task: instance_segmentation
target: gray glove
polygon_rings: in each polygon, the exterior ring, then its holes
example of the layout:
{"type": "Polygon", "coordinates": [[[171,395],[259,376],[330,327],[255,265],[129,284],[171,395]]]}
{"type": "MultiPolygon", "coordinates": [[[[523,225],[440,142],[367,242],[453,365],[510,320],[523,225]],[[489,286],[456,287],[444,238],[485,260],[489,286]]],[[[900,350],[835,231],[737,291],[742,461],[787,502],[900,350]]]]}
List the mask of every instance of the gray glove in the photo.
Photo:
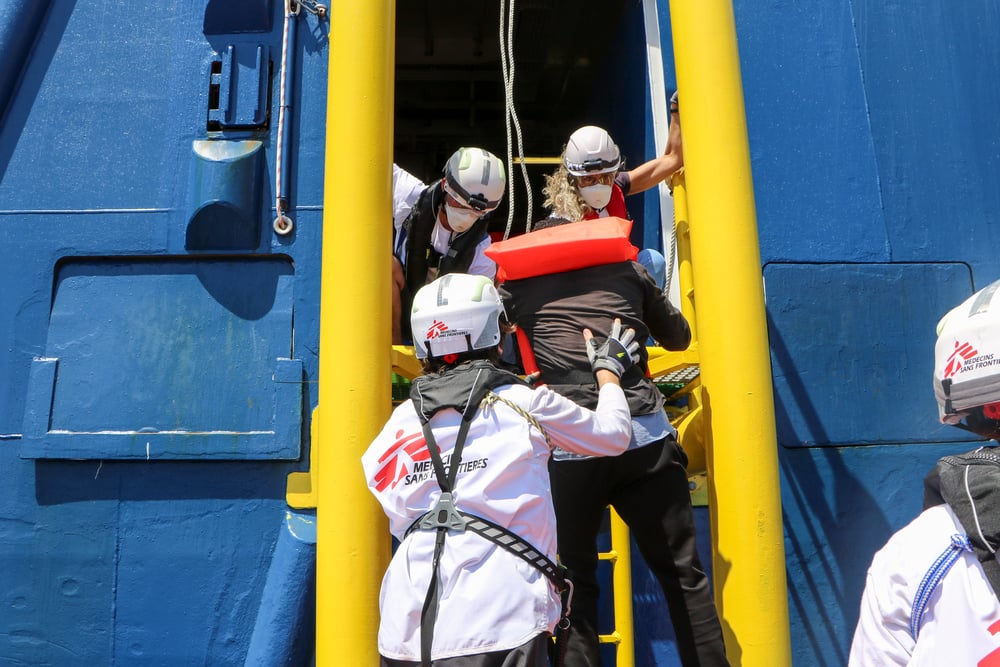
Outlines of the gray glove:
{"type": "Polygon", "coordinates": [[[604,370],[610,371],[620,378],[626,370],[639,361],[639,343],[634,340],[635,332],[631,327],[623,330],[620,320],[615,318],[609,337],[600,346],[594,338],[587,340],[587,352],[593,371],[604,370]]]}

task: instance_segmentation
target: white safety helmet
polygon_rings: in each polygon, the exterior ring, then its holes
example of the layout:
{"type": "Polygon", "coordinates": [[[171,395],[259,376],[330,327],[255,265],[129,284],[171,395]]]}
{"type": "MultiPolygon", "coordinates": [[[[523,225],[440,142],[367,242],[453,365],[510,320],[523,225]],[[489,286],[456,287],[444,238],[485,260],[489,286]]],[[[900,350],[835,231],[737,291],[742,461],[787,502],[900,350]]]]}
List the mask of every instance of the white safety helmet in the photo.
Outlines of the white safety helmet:
{"type": "Polygon", "coordinates": [[[485,149],[464,147],[458,149],[448,160],[444,169],[444,190],[465,206],[476,211],[481,215],[493,210],[501,203],[506,187],[506,176],[503,162],[495,155],[485,149]]]}
{"type": "Polygon", "coordinates": [[[950,424],[957,424],[981,407],[986,418],[1000,421],[1000,302],[997,296],[1000,285],[998,281],[977,292],[941,318],[937,327],[938,337],[935,348],[934,388],[941,421],[950,424]]]}
{"type": "Polygon", "coordinates": [[[594,126],[584,126],[573,132],[567,143],[563,158],[564,166],[572,176],[582,176],[608,173],[617,171],[622,163],[619,149],[605,129],[594,126]]]}
{"type": "Polygon", "coordinates": [[[501,338],[499,320],[504,311],[500,297],[491,279],[484,276],[459,273],[451,273],[437,279],[418,290],[413,300],[411,312],[411,327],[416,355],[420,359],[492,348],[499,344],[501,338]]]}

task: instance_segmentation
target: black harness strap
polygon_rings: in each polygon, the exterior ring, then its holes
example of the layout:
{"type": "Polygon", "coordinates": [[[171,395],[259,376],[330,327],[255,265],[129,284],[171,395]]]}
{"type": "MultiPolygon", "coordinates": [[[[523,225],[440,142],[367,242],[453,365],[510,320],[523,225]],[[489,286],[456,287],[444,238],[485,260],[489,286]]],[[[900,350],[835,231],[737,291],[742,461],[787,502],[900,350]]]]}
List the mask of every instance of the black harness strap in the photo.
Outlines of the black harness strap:
{"type": "MultiPolygon", "coordinates": [[[[560,593],[571,588],[572,584],[565,576],[561,567],[557,565],[523,539],[501,526],[474,514],[459,512],[452,507],[453,512],[460,518],[462,529],[475,532],[534,567],[547,577],[560,593]]],[[[412,524],[404,535],[404,539],[416,530],[436,527],[440,517],[440,506],[425,514],[412,524]],[[429,519],[431,526],[426,525],[429,519]]]]}
{"type": "MultiPolygon", "coordinates": [[[[468,382],[452,382],[446,385],[433,381],[422,390],[418,377],[411,392],[435,475],[441,494],[435,506],[416,520],[407,530],[403,539],[416,530],[436,530],[431,576],[421,613],[421,666],[431,666],[434,630],[439,606],[439,568],[447,532],[472,530],[536,568],[549,579],[563,597],[563,611],[559,629],[567,628],[573,590],[572,583],[564,573],[565,569],[555,564],[542,553],[511,531],[482,517],[460,512],[454,505],[453,491],[471,421],[481,406],[500,401],[508,405],[540,430],[548,443],[548,437],[537,420],[518,406],[494,394],[489,387],[510,382],[506,373],[497,374],[493,367],[483,368],[474,363],[466,370],[476,373],[469,389],[468,382]],[[446,468],[429,422],[432,415],[445,407],[453,407],[461,413],[462,417],[449,464],[446,468]],[[487,373],[483,384],[478,383],[485,371],[491,369],[495,377],[487,373]],[[445,392],[438,392],[443,385],[445,392]]],[[[454,380],[461,380],[462,375],[456,375],[454,380]]]]}
{"type": "Polygon", "coordinates": [[[428,422],[421,422],[422,429],[438,483],[442,490],[442,494],[435,508],[421,519],[429,518],[427,529],[436,528],[437,532],[432,560],[432,569],[430,582],[421,613],[421,660],[423,667],[430,667],[434,629],[439,604],[438,585],[438,575],[441,555],[443,551],[445,537],[449,529],[465,530],[460,515],[454,507],[451,492],[453,488],[471,421],[471,415],[469,419],[462,419],[453,451],[449,471],[445,471],[440,451],[428,422]]]}

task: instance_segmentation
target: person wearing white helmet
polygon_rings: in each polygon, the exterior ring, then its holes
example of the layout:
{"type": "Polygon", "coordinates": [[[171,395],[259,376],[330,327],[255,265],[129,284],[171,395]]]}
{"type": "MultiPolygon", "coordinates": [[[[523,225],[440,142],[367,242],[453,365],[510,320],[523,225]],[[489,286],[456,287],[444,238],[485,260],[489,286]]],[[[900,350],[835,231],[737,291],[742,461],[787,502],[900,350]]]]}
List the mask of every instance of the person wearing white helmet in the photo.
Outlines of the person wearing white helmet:
{"type": "Polygon", "coordinates": [[[547,464],[554,446],[587,455],[615,455],[626,449],[631,435],[629,409],[618,379],[639,356],[633,330],[618,326],[600,345],[588,330],[581,331],[577,344],[588,352],[593,380],[600,386],[597,406],[591,411],[544,387],[536,388],[497,365],[505,313],[492,279],[453,272],[419,289],[413,300],[411,320],[416,352],[424,364],[424,374],[413,381],[410,399],[399,405],[361,458],[367,485],[387,514],[390,532],[400,541],[382,581],[378,641],[382,667],[430,665],[437,667],[541,667],[549,665],[550,636],[562,617],[561,595],[571,594],[563,570],[556,565],[555,517],[549,492],[547,464]]]}
{"type": "Polygon", "coordinates": [[[442,178],[428,187],[394,163],[393,168],[393,204],[394,208],[392,338],[394,344],[401,344],[406,334],[406,323],[402,315],[406,311],[409,300],[419,288],[437,276],[453,272],[462,272],[494,278],[497,266],[483,252],[491,244],[487,230],[489,214],[501,204],[506,187],[506,176],[503,162],[489,151],[479,148],[463,147],[454,152],[445,165],[442,178]]]}
{"type": "MultiPolygon", "coordinates": [[[[887,666],[936,667],[942,665],[1000,665],[1000,565],[996,553],[1000,542],[1000,449],[989,444],[968,452],[942,457],[924,481],[924,511],[906,526],[897,531],[873,557],[868,573],[849,657],[849,667],[887,666]]],[[[934,386],[940,420],[994,441],[1000,434],[1000,280],[978,292],[943,317],[939,324],[935,355],[934,386]]]]}
{"type": "MultiPolygon", "coordinates": [[[[620,150],[606,130],[596,126],[584,126],[572,133],[563,152],[561,165],[554,173],[546,177],[544,205],[550,209],[552,216],[576,221],[610,216],[631,219],[625,203],[625,196],[647,191],[667,179],[683,166],[683,157],[677,92],[670,99],[670,120],[667,146],[664,154],[627,171],[623,171],[620,150]]],[[[666,262],[660,250],[649,248],[640,251],[637,259],[651,274],[659,287],[663,290],[666,280],[666,262]]]]}
{"type": "Polygon", "coordinates": [[[627,171],[621,171],[622,159],[620,150],[606,130],[596,126],[583,126],[572,133],[564,149],[560,167],[546,178],[544,205],[550,209],[552,216],[575,221],[612,216],[630,219],[625,203],[625,196],[645,192],[668,178],[683,166],[683,154],[676,92],[671,99],[670,110],[671,114],[667,146],[664,154],[627,171]]]}

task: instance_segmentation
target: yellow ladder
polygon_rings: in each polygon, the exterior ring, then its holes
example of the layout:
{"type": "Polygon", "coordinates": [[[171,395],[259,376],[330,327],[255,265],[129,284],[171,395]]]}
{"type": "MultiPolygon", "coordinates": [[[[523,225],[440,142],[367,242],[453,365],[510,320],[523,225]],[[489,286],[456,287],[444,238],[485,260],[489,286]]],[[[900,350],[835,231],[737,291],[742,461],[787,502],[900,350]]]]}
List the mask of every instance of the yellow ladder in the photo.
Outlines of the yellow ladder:
{"type": "MultiPolygon", "coordinates": [[[[705,474],[706,464],[704,427],[702,423],[701,391],[698,348],[694,312],[694,292],[691,267],[690,243],[686,197],[682,170],[672,177],[674,200],[676,240],[676,257],[681,299],[681,309],[689,323],[692,334],[691,345],[685,351],[671,352],[658,348],[649,348],[649,364],[650,376],[655,383],[679,386],[671,397],[687,396],[687,406],[682,408],[667,406],[668,415],[689,458],[688,470],[693,494],[700,499],[695,504],[703,504],[707,499],[705,474]]],[[[611,528],[611,549],[598,555],[599,559],[612,563],[612,589],[614,617],[614,628],[611,633],[599,635],[599,642],[616,645],[616,667],[635,667],[633,621],[630,534],[627,526],[613,509],[609,507],[611,528]]]]}
{"type": "Polygon", "coordinates": [[[599,635],[599,642],[614,644],[616,648],[616,667],[634,667],[634,644],[630,539],[628,527],[613,508],[609,507],[611,527],[611,550],[599,553],[599,559],[610,562],[612,569],[613,610],[615,626],[611,633],[599,635]]]}

